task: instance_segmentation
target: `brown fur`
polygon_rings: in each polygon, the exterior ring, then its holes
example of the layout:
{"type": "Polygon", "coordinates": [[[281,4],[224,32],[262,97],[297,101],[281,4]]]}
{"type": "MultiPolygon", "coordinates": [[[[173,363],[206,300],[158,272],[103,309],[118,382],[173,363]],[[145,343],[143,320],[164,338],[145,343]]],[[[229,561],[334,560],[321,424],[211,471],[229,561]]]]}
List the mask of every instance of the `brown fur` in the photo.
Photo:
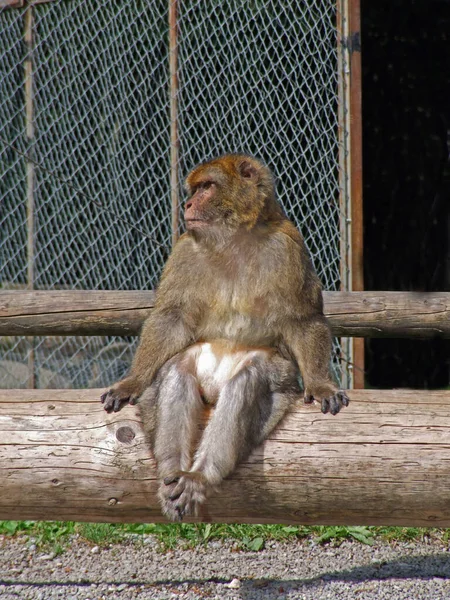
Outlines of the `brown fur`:
{"type": "MultiPolygon", "coordinates": [[[[148,388],[142,413],[145,426],[159,461],[161,479],[171,480],[170,484],[162,484],[160,496],[164,512],[171,518],[179,518],[196,510],[206,496],[209,487],[218,483],[279,421],[295,394],[297,368],[302,372],[305,401],[319,400],[323,411],[335,414],[349,401],[346,395],[338,390],[330,375],[331,334],[324,315],[321,288],[301,235],[284,214],[276,200],[272,173],[259,160],[243,155],[228,155],[213,160],[194,169],[187,177],[186,186],[189,196],[185,212],[187,231],[176,244],[166,264],[157,293],[155,307],[144,325],[129,377],[115,384],[102,398],[106,410],[118,410],[125,401],[134,402],[148,388]],[[218,365],[223,358],[248,349],[250,360],[239,363],[241,370],[225,383],[216,410],[223,422],[211,424],[212,435],[207,428],[193,465],[188,460],[195,438],[192,423],[188,426],[184,412],[190,406],[190,419],[196,418],[201,389],[195,362],[202,351],[193,354],[189,348],[209,342],[207,357],[218,365]],[[219,450],[205,440],[218,438],[236,416],[221,408],[221,402],[234,407],[232,393],[237,398],[243,396],[244,387],[256,395],[252,407],[245,408],[245,398],[236,401],[248,439],[244,442],[223,442],[222,456],[229,456],[227,466],[217,467],[222,459],[219,450]],[[186,429],[186,444],[175,447],[169,434],[174,426],[186,429]],[[267,407],[261,399],[261,424],[255,424],[254,404],[259,402],[258,396],[267,396],[267,407]],[[184,387],[176,387],[177,376],[184,387]],[[235,382],[241,377],[241,388],[235,382]]],[[[229,429],[228,438],[234,438],[234,429],[229,429]]]]}

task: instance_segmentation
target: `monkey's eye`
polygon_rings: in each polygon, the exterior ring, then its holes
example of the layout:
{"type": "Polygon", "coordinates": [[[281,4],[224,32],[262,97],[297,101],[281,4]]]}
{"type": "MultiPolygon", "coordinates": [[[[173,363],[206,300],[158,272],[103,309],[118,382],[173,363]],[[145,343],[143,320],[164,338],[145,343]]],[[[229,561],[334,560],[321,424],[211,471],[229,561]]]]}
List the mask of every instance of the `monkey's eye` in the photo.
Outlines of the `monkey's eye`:
{"type": "Polygon", "coordinates": [[[214,183],[210,181],[206,181],[201,183],[197,186],[197,189],[205,190],[210,188],[213,184],[214,183]]]}

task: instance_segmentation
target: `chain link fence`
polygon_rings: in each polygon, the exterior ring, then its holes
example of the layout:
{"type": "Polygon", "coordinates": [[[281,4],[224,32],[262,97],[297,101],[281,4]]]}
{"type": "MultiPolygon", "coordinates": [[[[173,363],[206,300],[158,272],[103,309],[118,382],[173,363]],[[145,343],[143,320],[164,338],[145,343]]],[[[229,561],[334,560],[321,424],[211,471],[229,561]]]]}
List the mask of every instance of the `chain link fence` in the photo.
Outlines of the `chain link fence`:
{"type": "MultiPolygon", "coordinates": [[[[178,85],[174,90],[169,68],[169,3],[153,0],[117,3],[104,0],[62,0],[0,10],[0,282],[2,289],[149,289],[156,286],[171,243],[172,221],[173,168],[177,170],[181,201],[183,176],[197,163],[225,152],[243,152],[258,156],[273,168],[278,180],[278,195],[288,215],[301,230],[325,289],[339,290],[341,265],[338,149],[338,65],[335,0],[307,0],[303,2],[187,0],[179,3],[176,36],[178,85]],[[171,157],[171,98],[177,100],[176,120],[180,157],[176,165],[171,157]]],[[[0,387],[103,387],[122,376],[129,366],[136,340],[113,337],[14,338],[0,340],[0,387]]],[[[336,374],[340,374],[339,360],[335,357],[336,374]]]]}

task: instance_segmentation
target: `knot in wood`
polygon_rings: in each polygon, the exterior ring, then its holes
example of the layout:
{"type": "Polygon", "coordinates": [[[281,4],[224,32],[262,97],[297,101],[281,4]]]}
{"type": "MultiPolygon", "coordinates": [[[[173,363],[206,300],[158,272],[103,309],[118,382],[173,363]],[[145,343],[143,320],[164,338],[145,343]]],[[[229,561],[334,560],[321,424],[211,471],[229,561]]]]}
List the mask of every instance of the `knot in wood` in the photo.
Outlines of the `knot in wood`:
{"type": "Polygon", "coordinates": [[[128,444],[133,443],[132,442],[135,437],[135,433],[131,427],[127,426],[122,426],[117,429],[116,436],[117,440],[125,444],[128,444]]]}

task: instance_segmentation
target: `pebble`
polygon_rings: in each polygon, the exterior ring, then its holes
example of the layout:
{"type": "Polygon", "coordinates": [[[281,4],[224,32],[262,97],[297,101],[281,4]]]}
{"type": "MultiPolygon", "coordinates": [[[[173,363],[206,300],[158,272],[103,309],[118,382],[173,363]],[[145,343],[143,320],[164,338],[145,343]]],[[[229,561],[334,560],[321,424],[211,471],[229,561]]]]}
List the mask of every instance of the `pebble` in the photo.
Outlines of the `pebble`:
{"type": "Polygon", "coordinates": [[[448,549],[442,540],[407,544],[382,542],[377,540],[372,547],[346,540],[338,547],[322,546],[303,540],[282,543],[272,541],[260,552],[236,551],[236,542],[230,541],[209,543],[195,549],[180,549],[161,554],[156,540],[144,544],[132,539],[111,548],[92,552],[94,548],[80,539],[74,539],[70,546],[54,561],[42,557],[51,555],[39,554],[34,561],[28,561],[29,550],[19,538],[3,537],[0,546],[0,562],[2,569],[0,584],[0,600],[161,600],[178,599],[186,600],[213,599],[234,600],[244,598],[251,600],[346,600],[350,598],[361,600],[450,600],[450,562],[448,549]]]}
{"type": "Polygon", "coordinates": [[[45,554],[41,555],[36,558],[37,561],[48,561],[53,560],[53,559],[55,556],[54,552],[49,554],[45,554]]]}

